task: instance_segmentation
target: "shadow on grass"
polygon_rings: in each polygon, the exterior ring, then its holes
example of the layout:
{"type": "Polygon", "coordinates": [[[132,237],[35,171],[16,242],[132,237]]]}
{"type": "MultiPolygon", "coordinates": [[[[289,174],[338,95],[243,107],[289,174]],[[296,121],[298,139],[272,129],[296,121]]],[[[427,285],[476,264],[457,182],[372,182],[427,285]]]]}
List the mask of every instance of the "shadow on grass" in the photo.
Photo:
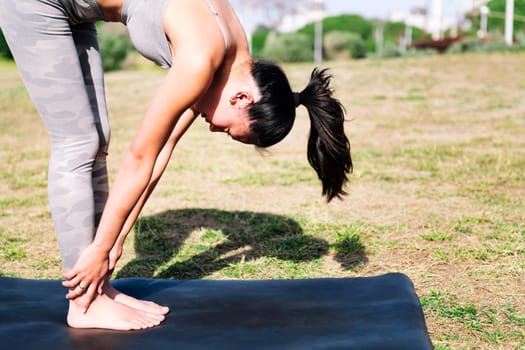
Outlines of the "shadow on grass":
{"type": "Polygon", "coordinates": [[[367,263],[368,259],[365,252],[366,248],[361,239],[360,235],[356,234],[348,234],[344,235],[338,235],[335,243],[331,245],[331,250],[333,253],[334,259],[341,264],[341,267],[347,270],[352,270],[367,263]]]}
{"type": "Polygon", "coordinates": [[[171,279],[198,279],[243,261],[250,261],[263,256],[298,263],[318,259],[329,252],[330,246],[325,240],[303,234],[301,226],[292,219],[279,215],[241,211],[224,211],[213,209],[183,209],[167,211],[157,215],[140,219],[135,226],[135,249],[137,258],[128,263],[119,270],[116,278],[135,276],[171,279]],[[198,235],[191,235],[197,231],[198,235]]]}

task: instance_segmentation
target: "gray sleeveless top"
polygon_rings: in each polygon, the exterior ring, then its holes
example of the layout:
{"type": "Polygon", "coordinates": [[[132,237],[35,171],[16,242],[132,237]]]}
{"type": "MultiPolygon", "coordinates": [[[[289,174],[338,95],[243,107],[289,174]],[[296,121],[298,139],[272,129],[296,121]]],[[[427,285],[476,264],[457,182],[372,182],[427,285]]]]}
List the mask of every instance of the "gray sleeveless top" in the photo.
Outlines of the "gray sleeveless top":
{"type": "MultiPolygon", "coordinates": [[[[138,52],[145,57],[161,67],[168,68],[172,66],[172,59],[170,47],[163,26],[163,17],[167,6],[170,0],[124,0],[121,17],[121,22],[127,26],[131,41],[138,52]]],[[[104,20],[103,14],[95,0],[58,0],[62,5],[71,23],[74,24],[104,20]]],[[[228,40],[224,27],[214,6],[211,0],[207,0],[208,6],[210,10],[213,14],[223,35],[226,49],[228,48],[228,40]]]]}
{"type": "MultiPolygon", "coordinates": [[[[166,8],[170,0],[125,0],[122,9],[122,22],[127,26],[130,37],[133,44],[139,53],[159,66],[163,68],[169,68],[172,64],[172,59],[170,47],[163,26],[163,16],[166,8]]],[[[225,30],[211,1],[207,0],[210,10],[214,14],[224,38],[226,48],[229,47],[225,30]]]]}
{"type": "Polygon", "coordinates": [[[163,26],[163,15],[170,0],[125,0],[123,6],[121,15],[123,23],[127,26],[131,41],[139,53],[161,67],[166,68],[171,67],[172,63],[171,51],[168,42],[163,26]]]}

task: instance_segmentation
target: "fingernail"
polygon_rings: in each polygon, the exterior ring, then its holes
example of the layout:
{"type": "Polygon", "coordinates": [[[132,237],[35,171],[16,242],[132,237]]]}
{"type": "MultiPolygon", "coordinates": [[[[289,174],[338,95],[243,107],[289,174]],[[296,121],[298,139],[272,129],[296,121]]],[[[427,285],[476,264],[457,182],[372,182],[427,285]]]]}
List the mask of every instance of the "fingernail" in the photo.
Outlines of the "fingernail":
{"type": "Polygon", "coordinates": [[[82,313],[85,314],[87,311],[87,309],[82,309],[82,313]]]}

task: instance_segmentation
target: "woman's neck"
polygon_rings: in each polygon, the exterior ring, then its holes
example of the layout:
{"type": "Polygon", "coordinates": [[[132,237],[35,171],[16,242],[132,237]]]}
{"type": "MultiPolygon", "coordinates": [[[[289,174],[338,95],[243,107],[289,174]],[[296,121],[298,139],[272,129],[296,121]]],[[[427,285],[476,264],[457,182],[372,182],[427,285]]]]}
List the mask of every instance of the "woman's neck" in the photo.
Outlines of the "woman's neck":
{"type": "Polygon", "coordinates": [[[112,22],[121,22],[121,12],[124,0],[96,0],[97,4],[103,12],[105,20],[112,22]]]}

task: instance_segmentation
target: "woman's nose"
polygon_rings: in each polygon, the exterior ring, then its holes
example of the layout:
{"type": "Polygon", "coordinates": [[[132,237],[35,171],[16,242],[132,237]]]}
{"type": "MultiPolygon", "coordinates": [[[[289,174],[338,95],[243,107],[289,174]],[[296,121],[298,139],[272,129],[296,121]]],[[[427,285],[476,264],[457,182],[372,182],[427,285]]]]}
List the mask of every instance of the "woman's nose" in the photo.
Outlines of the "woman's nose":
{"type": "Polygon", "coordinates": [[[222,127],[218,127],[212,124],[210,124],[210,131],[215,132],[226,132],[227,128],[222,127]]]}

